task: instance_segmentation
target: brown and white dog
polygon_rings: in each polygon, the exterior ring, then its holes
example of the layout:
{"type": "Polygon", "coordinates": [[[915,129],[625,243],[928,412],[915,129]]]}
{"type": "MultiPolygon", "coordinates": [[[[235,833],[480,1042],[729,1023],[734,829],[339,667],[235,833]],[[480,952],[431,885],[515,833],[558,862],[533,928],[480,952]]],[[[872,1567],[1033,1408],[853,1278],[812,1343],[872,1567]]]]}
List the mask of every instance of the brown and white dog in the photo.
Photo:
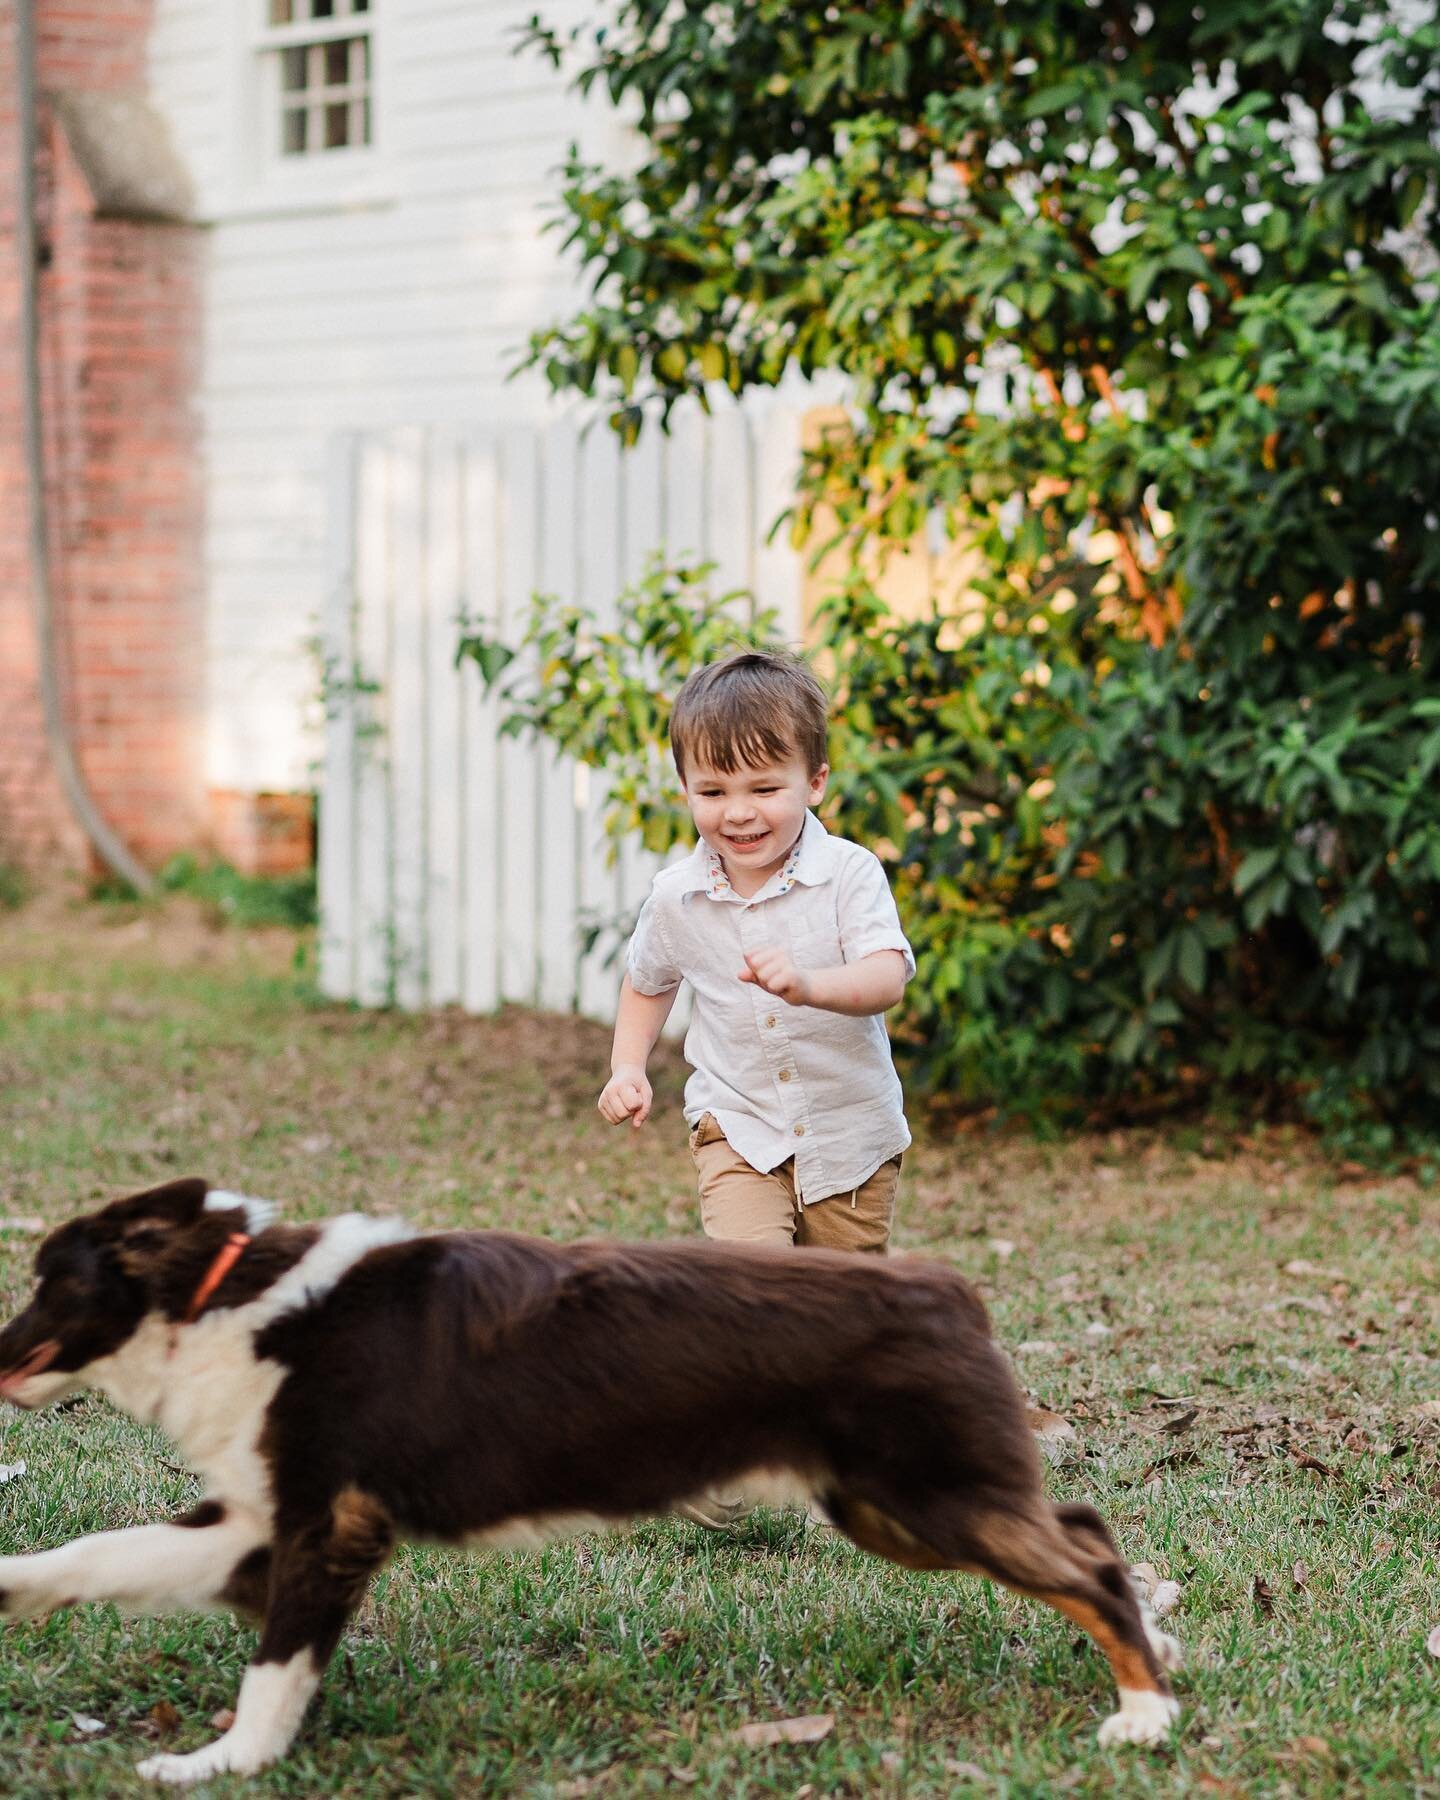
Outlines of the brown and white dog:
{"type": "Polygon", "coordinates": [[[176,1784],[260,1768],[287,1750],[347,1619],[399,1538],[464,1545],[526,1542],[665,1510],[715,1485],[781,1480],[819,1499],[837,1526],[861,1547],[908,1567],[979,1572],[1052,1605],[1091,1635],[1111,1662],[1121,1706],[1100,1728],[1101,1742],[1154,1742],[1178,1714],[1165,1677],[1179,1648],[1150,1625],[1104,1522],[1090,1506],[1048,1502],[1019,1392],[978,1299],[957,1273],[933,1263],[703,1244],[560,1244],[492,1231],[413,1235],[394,1222],[349,1215],[319,1225],[271,1225],[264,1204],[184,1179],[61,1225],[40,1246],[32,1302],[0,1335],[0,1396],[37,1408],[85,1386],[169,1433],[203,1481],[206,1498],[183,1519],[84,1537],[54,1550],[0,1558],[0,1613],[26,1618],[89,1599],[144,1613],[228,1606],[261,1619],[260,1646],[242,1681],[232,1727],[203,1750],[145,1759],[140,1772],[176,1784]]]}

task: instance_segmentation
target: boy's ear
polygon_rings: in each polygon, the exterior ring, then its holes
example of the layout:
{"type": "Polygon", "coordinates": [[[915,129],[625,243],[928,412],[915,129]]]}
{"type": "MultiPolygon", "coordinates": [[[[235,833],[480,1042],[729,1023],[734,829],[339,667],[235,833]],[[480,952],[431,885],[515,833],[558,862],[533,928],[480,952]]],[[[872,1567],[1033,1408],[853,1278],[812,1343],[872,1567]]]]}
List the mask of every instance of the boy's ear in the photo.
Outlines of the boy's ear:
{"type": "Polygon", "coordinates": [[[823,797],[828,781],[830,771],[828,763],[823,763],[811,774],[808,800],[809,804],[817,804],[823,797]]]}

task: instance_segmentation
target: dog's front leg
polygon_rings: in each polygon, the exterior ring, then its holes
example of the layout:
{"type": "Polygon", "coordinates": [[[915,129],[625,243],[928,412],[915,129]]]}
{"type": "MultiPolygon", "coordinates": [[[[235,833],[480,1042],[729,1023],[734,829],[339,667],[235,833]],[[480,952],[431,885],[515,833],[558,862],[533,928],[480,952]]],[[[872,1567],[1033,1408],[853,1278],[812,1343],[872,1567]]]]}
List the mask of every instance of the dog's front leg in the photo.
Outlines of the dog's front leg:
{"type": "Polygon", "coordinates": [[[48,1551],[0,1558],[0,1614],[20,1618],[40,1618],[62,1607],[90,1601],[109,1601],[130,1612],[148,1614],[204,1609],[224,1603],[226,1586],[237,1565],[266,1541],[267,1527],[253,1516],[212,1499],[181,1520],[90,1535],[48,1551]]]}
{"type": "Polygon", "coordinates": [[[327,1519],[297,1528],[282,1526],[273,1544],[264,1627],[256,1656],[244,1675],[230,1730],[198,1752],[152,1756],[138,1764],[140,1774],[174,1784],[193,1783],[223,1772],[251,1773],[280,1757],[290,1745],[345,1623],[362,1596],[370,1576],[383,1565],[394,1543],[390,1520],[383,1506],[349,1489],[335,1500],[327,1519]]]}

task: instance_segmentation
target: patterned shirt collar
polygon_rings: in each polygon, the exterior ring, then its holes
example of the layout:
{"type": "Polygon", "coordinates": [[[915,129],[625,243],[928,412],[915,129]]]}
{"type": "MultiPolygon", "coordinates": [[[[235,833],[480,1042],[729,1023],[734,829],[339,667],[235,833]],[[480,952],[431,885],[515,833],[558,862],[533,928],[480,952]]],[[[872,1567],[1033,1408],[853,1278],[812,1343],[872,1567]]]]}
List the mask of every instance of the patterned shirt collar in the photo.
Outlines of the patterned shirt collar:
{"type": "Polygon", "coordinates": [[[813,812],[807,811],[801,830],[782,867],[752,896],[740,896],[735,892],[726,873],[721,855],[702,838],[689,858],[684,893],[704,893],[710,899],[751,904],[787,893],[797,882],[809,886],[818,885],[832,877],[834,861],[829,833],[813,812]]]}

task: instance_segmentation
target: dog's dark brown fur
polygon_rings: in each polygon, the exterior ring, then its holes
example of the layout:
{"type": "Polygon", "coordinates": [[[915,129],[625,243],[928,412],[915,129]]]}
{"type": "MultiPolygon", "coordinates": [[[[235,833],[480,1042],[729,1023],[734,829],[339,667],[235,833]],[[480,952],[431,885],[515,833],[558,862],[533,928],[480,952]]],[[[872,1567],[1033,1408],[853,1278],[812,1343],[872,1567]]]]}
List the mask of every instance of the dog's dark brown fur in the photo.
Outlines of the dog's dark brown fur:
{"type": "MultiPolygon", "coordinates": [[[[367,1248],[318,1296],[261,1321],[248,1343],[257,1368],[281,1371],[256,1442],[271,1498],[262,1538],[219,1573],[209,1598],[264,1615],[257,1665],[282,1664],[307,1650],[322,1667],[371,1576],[401,1538],[461,1543],[562,1514],[615,1520],[654,1512],[756,1470],[796,1472],[858,1546],[911,1568],[973,1570],[1052,1605],[1094,1637],[1128,1695],[1169,1693],[1126,1570],[1098,1513],[1047,1501],[1021,1397],[976,1295],[954,1271],[930,1262],[698,1244],[559,1244],[502,1233],[453,1231],[367,1248]]],[[[38,1298],[0,1337],[0,1371],[17,1368],[42,1340],[62,1343],[48,1369],[83,1373],[97,1351],[123,1359],[126,1333],[157,1312],[180,1335],[230,1311],[239,1323],[278,1277],[323,1243],[323,1231],[263,1231],[190,1326],[182,1320],[234,1217],[203,1209],[204,1184],[175,1184],[63,1227],[40,1249],[38,1298]]],[[[217,1490],[181,1523],[188,1533],[220,1531],[240,1497],[217,1490]]]]}

